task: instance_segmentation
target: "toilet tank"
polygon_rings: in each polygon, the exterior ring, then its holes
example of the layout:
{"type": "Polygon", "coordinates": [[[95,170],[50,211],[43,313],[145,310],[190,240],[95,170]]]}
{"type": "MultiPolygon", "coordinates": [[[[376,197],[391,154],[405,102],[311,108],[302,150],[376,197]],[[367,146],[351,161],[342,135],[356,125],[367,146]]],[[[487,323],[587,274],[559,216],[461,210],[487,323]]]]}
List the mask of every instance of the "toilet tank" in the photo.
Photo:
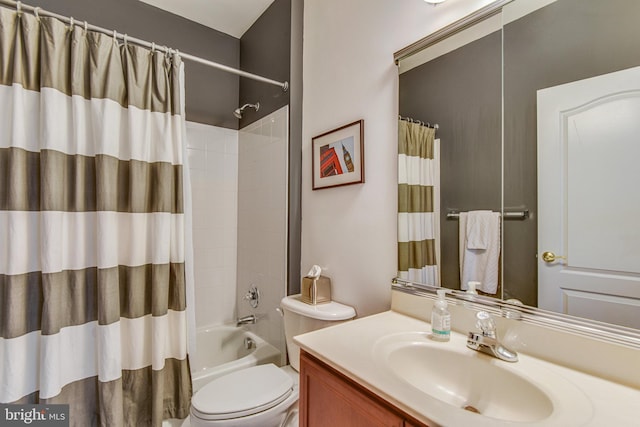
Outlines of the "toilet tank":
{"type": "Polygon", "coordinates": [[[356,313],[354,308],[334,301],[316,305],[312,305],[302,302],[300,294],[284,297],[281,302],[281,307],[283,311],[286,343],[290,364],[296,371],[299,371],[299,346],[292,341],[294,336],[331,326],[354,318],[356,313]]]}

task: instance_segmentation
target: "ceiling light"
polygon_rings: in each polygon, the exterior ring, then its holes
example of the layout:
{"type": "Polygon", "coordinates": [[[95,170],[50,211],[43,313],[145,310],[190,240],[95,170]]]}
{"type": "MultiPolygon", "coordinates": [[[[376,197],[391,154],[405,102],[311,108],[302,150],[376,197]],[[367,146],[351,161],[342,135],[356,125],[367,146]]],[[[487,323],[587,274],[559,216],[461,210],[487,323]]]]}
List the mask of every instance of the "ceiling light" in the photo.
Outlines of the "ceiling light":
{"type": "Polygon", "coordinates": [[[437,4],[442,3],[447,0],[425,0],[425,2],[435,5],[437,4]]]}

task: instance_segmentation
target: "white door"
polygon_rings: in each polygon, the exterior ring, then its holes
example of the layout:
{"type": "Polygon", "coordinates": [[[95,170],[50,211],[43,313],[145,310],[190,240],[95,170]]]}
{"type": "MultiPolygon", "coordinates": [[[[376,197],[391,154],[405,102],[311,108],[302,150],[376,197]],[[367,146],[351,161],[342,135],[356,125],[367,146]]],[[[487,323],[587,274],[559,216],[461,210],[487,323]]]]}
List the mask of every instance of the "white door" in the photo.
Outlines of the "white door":
{"type": "Polygon", "coordinates": [[[538,304],[540,308],[640,329],[640,67],[629,69],[538,91],[538,304]]]}

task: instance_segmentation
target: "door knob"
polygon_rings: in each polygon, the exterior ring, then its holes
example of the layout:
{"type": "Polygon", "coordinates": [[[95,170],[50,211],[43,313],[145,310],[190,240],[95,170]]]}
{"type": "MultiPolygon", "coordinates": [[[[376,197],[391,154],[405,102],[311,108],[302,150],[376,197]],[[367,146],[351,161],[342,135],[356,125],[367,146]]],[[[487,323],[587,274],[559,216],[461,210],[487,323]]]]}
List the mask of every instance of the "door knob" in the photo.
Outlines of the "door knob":
{"type": "Polygon", "coordinates": [[[559,259],[564,259],[564,260],[568,259],[564,256],[557,256],[552,252],[547,251],[542,254],[542,258],[544,262],[549,263],[553,262],[559,259]]]}

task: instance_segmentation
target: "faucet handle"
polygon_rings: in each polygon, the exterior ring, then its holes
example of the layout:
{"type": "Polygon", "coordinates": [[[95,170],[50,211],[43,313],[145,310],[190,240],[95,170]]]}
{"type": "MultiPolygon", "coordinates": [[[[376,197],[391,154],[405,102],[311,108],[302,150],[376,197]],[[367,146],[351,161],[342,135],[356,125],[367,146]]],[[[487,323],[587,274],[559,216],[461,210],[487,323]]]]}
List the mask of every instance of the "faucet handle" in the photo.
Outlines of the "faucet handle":
{"type": "Polygon", "coordinates": [[[251,285],[250,289],[249,289],[245,295],[244,294],[243,300],[249,301],[250,306],[253,308],[257,308],[259,304],[260,295],[259,291],[255,285],[251,285]]]}
{"type": "Polygon", "coordinates": [[[481,330],[483,335],[486,336],[495,337],[496,326],[494,321],[489,313],[485,311],[481,311],[476,314],[477,323],[476,321],[476,327],[481,330]]]}

